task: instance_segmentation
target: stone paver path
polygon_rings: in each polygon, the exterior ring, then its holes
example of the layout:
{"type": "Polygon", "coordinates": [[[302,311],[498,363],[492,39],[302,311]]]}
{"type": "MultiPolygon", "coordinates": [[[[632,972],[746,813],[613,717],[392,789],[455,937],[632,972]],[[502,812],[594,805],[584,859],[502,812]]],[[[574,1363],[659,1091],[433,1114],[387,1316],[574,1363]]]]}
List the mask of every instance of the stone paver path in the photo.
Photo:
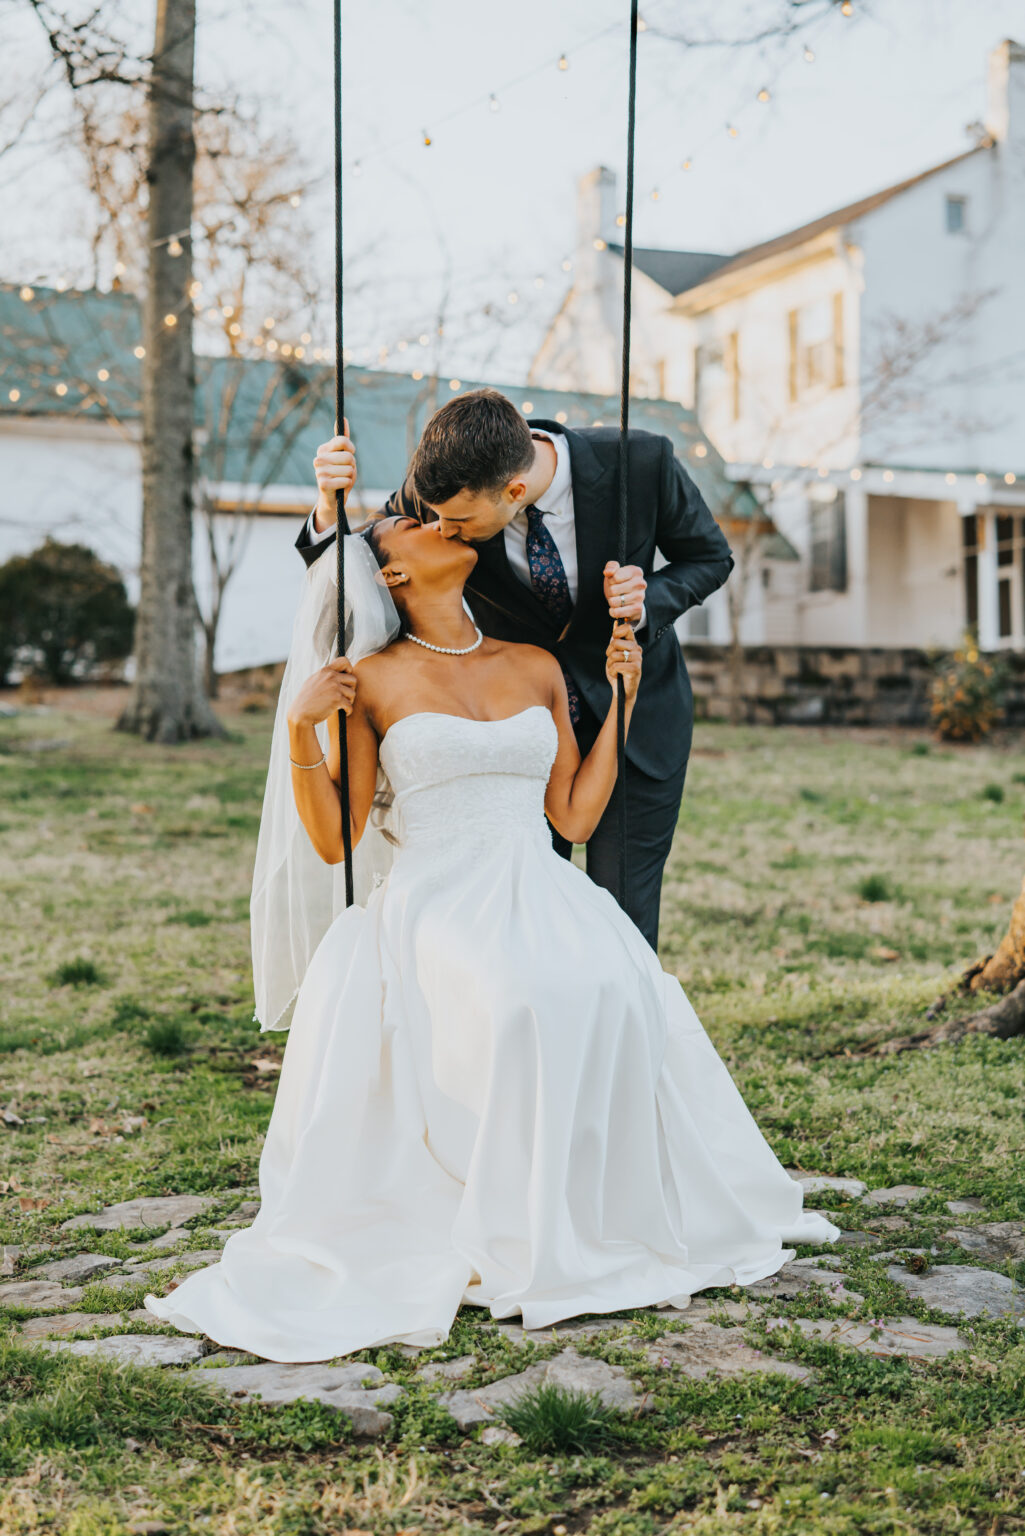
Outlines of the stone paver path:
{"type": "MultiPolygon", "coordinates": [[[[762,1371],[803,1381],[812,1370],[758,1349],[744,1340],[743,1325],[764,1314],[771,1302],[830,1301],[854,1310],[864,1301],[845,1273],[852,1248],[864,1249],[909,1296],[953,1317],[1025,1317],[1025,1290],[1007,1276],[979,1265],[931,1265],[936,1249],[892,1247],[917,1218],[899,1214],[934,1191],[909,1184],[870,1190],[862,1180],[829,1174],[793,1174],[807,1194],[860,1204],[862,1228],[846,1231],[832,1250],[788,1263],[774,1276],[726,1296],[696,1296],[686,1308],[666,1307],[649,1311],[667,1329],[654,1339],[639,1337],[631,1320],[613,1316],[567,1321],[545,1330],[525,1330],[518,1322],[493,1320],[484,1309],[469,1309],[476,1320],[514,1345],[560,1345],[559,1354],[517,1370],[475,1388],[458,1385],[483,1364],[475,1354],[423,1364],[416,1373],[465,1431],[478,1426],[489,1443],[516,1443],[517,1437],[495,1420],[496,1410],[544,1381],[597,1396],[610,1408],[632,1415],[651,1407],[629,1369],[578,1353],[573,1342],[605,1335],[649,1364],[695,1379],[762,1371]],[[927,1267],[917,1274],[903,1262],[913,1254],[927,1267]]],[[[124,1260],[90,1250],[46,1261],[46,1248],[4,1247],[0,1269],[0,1306],[38,1314],[18,1322],[19,1337],[49,1351],[188,1370],[189,1378],[217,1390],[274,1404],[313,1399],[348,1417],[357,1435],[386,1435],[394,1422],[387,1408],[403,1396],[403,1387],[364,1363],[279,1364],[220,1347],[205,1338],[169,1332],[144,1308],[102,1313],[75,1310],[88,1283],[117,1288],[147,1282],[158,1292],[171,1286],[173,1274],[219,1262],[222,1247],[186,1248],[197,1240],[220,1245],[259,1214],[258,1190],[251,1186],[213,1195],[173,1195],[125,1201],[64,1221],[62,1232],[113,1232],[152,1226],[156,1236],[130,1245],[139,1256],[124,1260]],[[203,1227],[198,1219],[213,1206],[223,1211],[233,1196],[238,1202],[219,1228],[203,1227]],[[108,1328],[123,1330],[100,1338],[76,1338],[71,1335],[108,1328]]],[[[805,1335],[870,1354],[936,1360],[967,1346],[956,1326],[925,1324],[907,1316],[880,1320],[789,1317],[767,1319],[772,1332],[797,1328],[805,1335]]],[[[1021,1223],[971,1221],[985,1212],[982,1200],[972,1196],[945,1202],[948,1213],[963,1220],[941,1236],[986,1264],[1025,1260],[1025,1227],[1021,1223]]],[[[400,1354],[415,1360],[423,1349],[397,1345],[400,1354]]]]}
{"type": "Polygon", "coordinates": [[[265,1403],[291,1403],[301,1398],[322,1403],[347,1417],[356,1435],[381,1435],[391,1429],[392,1417],[384,1408],[403,1395],[403,1387],[387,1382],[378,1367],[358,1363],[336,1366],[324,1364],[284,1364],[265,1362],[257,1365],[217,1367],[194,1367],[189,1373],[190,1379],[217,1390],[229,1392],[235,1397],[258,1398],[265,1403]]]}

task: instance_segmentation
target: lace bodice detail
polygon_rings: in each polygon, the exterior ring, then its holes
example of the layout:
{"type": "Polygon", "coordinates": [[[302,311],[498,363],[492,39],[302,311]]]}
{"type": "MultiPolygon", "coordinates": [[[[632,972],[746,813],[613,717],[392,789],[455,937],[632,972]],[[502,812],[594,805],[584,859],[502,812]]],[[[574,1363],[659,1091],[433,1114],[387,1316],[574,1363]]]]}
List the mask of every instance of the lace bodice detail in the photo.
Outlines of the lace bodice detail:
{"type": "Polygon", "coordinates": [[[545,706],[533,706],[502,720],[480,721],[441,713],[421,712],[401,718],[387,731],[380,748],[380,760],[394,790],[395,833],[403,850],[429,846],[434,853],[447,846],[464,854],[469,843],[485,845],[514,836],[547,836],[544,815],[545,794],[559,739],[551,713],[545,706]]]}

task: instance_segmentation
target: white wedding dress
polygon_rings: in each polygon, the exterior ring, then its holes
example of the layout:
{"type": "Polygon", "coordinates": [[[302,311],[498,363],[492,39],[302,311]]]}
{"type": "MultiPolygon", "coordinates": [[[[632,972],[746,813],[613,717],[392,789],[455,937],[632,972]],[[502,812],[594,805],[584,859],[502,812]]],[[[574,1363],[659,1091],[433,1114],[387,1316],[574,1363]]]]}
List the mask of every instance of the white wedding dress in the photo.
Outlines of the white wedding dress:
{"type": "Polygon", "coordinates": [[[279,1362],[319,1361],[389,1341],[432,1346],[444,1341],[462,1301],[540,1329],[577,1314],[676,1303],[705,1287],[757,1282],[794,1255],[784,1242],[834,1242],[840,1232],[822,1216],[802,1210],[803,1193],[769,1149],[676,979],[662,972],[654,953],[609,894],[553,851],[542,808],[558,737],[550,711],[538,705],[496,722],[423,712],[400,719],[381,741],[381,759],[394,788],[400,846],[392,868],[366,904],[339,915],[318,947],[300,989],[259,1171],[262,1206],[253,1225],[230,1236],[219,1262],[191,1275],[165,1298],[145,1297],[148,1311],[180,1328],[279,1362]]]}

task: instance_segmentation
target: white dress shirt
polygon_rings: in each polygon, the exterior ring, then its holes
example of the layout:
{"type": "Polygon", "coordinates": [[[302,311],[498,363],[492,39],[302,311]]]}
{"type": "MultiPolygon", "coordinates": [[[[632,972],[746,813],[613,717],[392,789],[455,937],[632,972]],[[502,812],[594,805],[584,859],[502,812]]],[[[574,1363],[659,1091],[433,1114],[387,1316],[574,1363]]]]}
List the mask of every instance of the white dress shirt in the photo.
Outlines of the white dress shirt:
{"type": "MultiPolygon", "coordinates": [[[[565,569],[571,599],[575,605],[579,587],[573,490],[569,444],[564,434],[549,433],[541,429],[532,429],[531,434],[535,439],[542,438],[552,443],[558,460],[552,480],[546,491],[533,502],[544,514],[544,525],[551,534],[565,569]]],[[[531,586],[526,547],[528,521],[525,509],[515,514],[504,530],[505,550],[511,569],[525,585],[531,586]]],[[[323,542],[334,533],[333,525],[317,533],[314,524],[315,512],[312,512],[307,523],[308,542],[314,546],[323,542]]],[[[635,627],[639,631],[646,623],[646,614],[642,606],[641,618],[635,627]]]]}
{"type": "MultiPolygon", "coordinates": [[[[532,437],[549,441],[554,446],[557,462],[552,481],[546,491],[532,504],[544,513],[544,525],[553,538],[565,570],[571,598],[575,606],[578,593],[578,572],[573,491],[569,447],[564,434],[551,434],[540,429],[532,431],[532,437]]],[[[505,550],[511,567],[519,579],[530,587],[531,583],[526,548],[528,521],[526,510],[518,511],[504,530],[505,550]]]]}

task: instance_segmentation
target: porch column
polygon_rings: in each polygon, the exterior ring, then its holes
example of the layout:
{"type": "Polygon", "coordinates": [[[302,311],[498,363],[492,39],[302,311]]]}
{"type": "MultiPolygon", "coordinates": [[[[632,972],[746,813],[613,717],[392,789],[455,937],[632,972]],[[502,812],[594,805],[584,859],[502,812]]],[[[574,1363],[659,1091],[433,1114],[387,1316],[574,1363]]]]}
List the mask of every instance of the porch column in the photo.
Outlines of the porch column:
{"type": "Polygon", "coordinates": [[[988,652],[996,650],[999,646],[998,619],[998,591],[995,514],[992,509],[975,508],[978,534],[977,579],[978,640],[980,650],[988,652]]]}
{"type": "Polygon", "coordinates": [[[861,485],[852,484],[844,489],[846,515],[845,520],[848,593],[851,615],[851,643],[859,646],[872,644],[869,628],[869,538],[868,493],[861,485]]]}

